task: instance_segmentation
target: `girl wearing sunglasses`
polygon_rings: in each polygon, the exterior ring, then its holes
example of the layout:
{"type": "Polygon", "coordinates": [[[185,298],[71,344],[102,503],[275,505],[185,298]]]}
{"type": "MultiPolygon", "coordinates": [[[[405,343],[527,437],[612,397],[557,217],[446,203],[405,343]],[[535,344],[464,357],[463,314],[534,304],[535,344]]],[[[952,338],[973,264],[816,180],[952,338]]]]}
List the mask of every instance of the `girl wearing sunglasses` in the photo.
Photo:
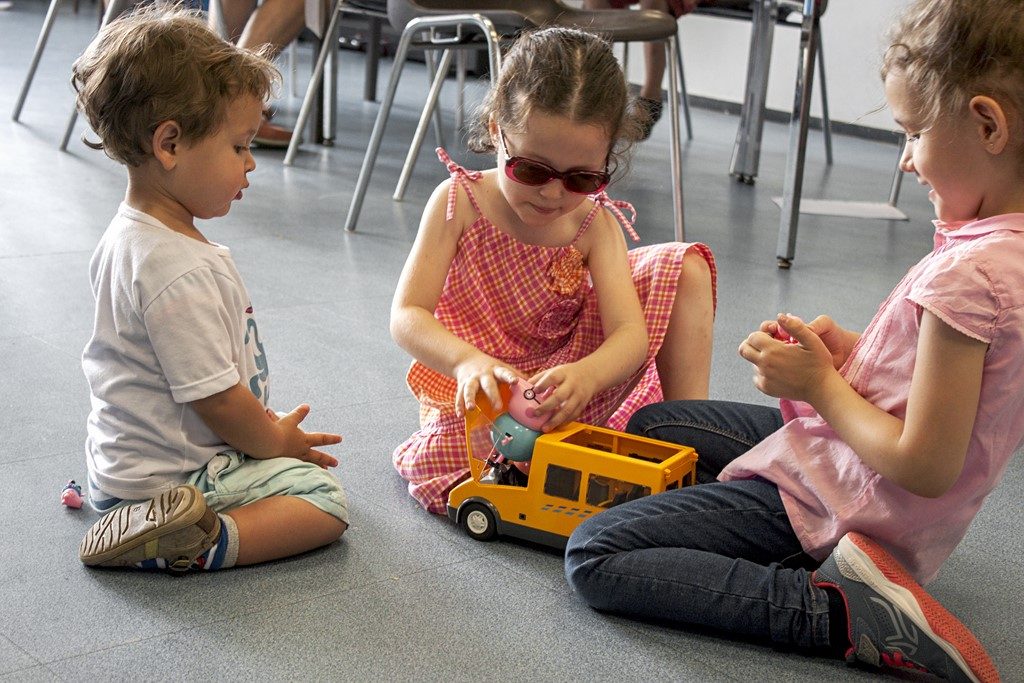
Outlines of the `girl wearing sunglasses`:
{"type": "Polygon", "coordinates": [[[463,417],[481,390],[494,405],[500,406],[499,384],[524,378],[539,392],[555,387],[536,410],[547,415],[545,432],[571,420],[621,429],[635,409],[659,400],[708,398],[716,267],[710,250],[703,244],[662,243],[628,251],[622,230],[639,239],[623,209],[636,216],[629,204],[609,199],[605,192],[623,149],[640,138],[640,126],[631,107],[623,73],[608,44],[595,35],[571,29],[551,28],[524,34],[505,57],[498,82],[486,98],[471,147],[476,151],[496,154],[496,169],[468,171],[437,150],[452,176],[435,190],[427,205],[392,303],[392,337],[415,358],[406,380],[421,404],[421,428],[393,452],[394,466],[409,483],[410,494],[428,511],[444,514],[449,490],[469,475],[463,417]]]}

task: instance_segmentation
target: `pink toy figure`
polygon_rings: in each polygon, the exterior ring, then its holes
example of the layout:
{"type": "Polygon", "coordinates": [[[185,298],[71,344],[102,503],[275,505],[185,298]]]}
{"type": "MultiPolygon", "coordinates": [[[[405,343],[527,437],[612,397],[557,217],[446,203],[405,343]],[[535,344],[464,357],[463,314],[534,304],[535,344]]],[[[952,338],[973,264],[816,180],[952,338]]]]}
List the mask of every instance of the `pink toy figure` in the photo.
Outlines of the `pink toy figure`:
{"type": "Polygon", "coordinates": [[[81,486],[77,484],[74,480],[70,480],[63,489],[60,497],[62,504],[68,507],[76,509],[80,509],[83,504],[83,499],[81,490],[81,486]]]}
{"type": "Polygon", "coordinates": [[[546,414],[537,414],[535,408],[541,404],[554,390],[553,386],[538,395],[531,384],[523,379],[517,378],[511,386],[511,396],[508,407],[508,411],[515,420],[522,425],[535,431],[539,431],[548,418],[546,414]]]}

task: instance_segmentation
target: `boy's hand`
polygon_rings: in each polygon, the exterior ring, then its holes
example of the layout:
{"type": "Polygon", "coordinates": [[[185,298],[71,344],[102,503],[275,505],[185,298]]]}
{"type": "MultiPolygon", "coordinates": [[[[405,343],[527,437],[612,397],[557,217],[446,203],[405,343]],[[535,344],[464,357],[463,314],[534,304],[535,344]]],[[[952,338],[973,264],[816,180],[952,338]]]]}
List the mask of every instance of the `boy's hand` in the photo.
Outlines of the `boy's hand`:
{"type": "Polygon", "coordinates": [[[455,409],[457,417],[464,417],[468,411],[476,408],[476,398],[479,391],[483,391],[494,409],[499,411],[503,408],[498,382],[512,384],[519,376],[515,370],[484,354],[480,355],[456,367],[457,388],[455,398],[455,409]]]}
{"type": "Polygon", "coordinates": [[[338,460],[332,456],[315,448],[341,443],[342,439],[341,435],[326,433],[306,433],[298,426],[310,412],[310,405],[302,404],[286,415],[279,417],[271,410],[266,411],[268,415],[282,434],[282,447],[278,457],[291,457],[315,464],[325,469],[337,466],[338,460]]]}
{"type": "Polygon", "coordinates": [[[538,413],[549,413],[550,417],[542,428],[545,433],[579,417],[597,390],[590,377],[578,364],[571,363],[554,367],[536,374],[528,380],[534,387],[537,393],[541,394],[550,387],[555,387],[554,391],[534,410],[538,413]]]}

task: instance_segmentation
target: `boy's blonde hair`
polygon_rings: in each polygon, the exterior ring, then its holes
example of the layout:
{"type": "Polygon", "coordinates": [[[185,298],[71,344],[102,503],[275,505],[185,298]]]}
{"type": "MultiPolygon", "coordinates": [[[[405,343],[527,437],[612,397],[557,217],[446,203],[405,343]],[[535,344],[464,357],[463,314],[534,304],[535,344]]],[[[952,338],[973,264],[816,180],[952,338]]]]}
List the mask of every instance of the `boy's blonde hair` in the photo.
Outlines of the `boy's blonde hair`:
{"type": "Polygon", "coordinates": [[[77,105],[101,140],[99,144],[86,142],[92,147],[103,150],[111,158],[132,167],[140,166],[152,153],[151,138],[159,124],[172,119],[180,125],[183,141],[195,141],[214,133],[223,123],[229,101],[245,94],[266,101],[280,78],[279,70],[265,57],[266,51],[252,52],[227,43],[208,27],[201,14],[174,6],[151,5],[119,18],[103,28],[72,67],[72,83],[77,93],[77,105]]]}
{"type": "Polygon", "coordinates": [[[493,153],[497,151],[487,128],[491,114],[503,129],[522,133],[526,118],[534,111],[566,117],[575,123],[600,125],[606,130],[612,143],[610,159],[614,168],[625,152],[640,136],[638,118],[626,85],[624,74],[607,41],[595,34],[569,28],[553,27],[523,33],[508,52],[502,56],[502,65],[496,85],[491,89],[480,108],[479,116],[468,145],[475,152],[493,153]]]}
{"type": "Polygon", "coordinates": [[[986,95],[1011,106],[1019,129],[1024,108],[1024,0],[915,0],[890,31],[890,46],[884,55],[881,73],[883,79],[896,71],[905,77],[911,100],[927,128],[944,114],[963,112],[970,99],[977,95],[986,95]]]}

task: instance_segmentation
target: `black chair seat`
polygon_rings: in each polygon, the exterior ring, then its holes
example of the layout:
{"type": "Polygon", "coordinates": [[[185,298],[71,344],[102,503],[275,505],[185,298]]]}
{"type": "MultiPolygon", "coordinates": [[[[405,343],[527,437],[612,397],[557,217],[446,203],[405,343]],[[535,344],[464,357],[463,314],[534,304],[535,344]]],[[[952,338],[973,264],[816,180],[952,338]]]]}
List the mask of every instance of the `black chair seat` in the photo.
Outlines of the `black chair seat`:
{"type": "MultiPolygon", "coordinates": [[[[693,14],[743,20],[750,20],[753,13],[751,0],[706,0],[695,10],[693,14]]],[[[778,22],[789,22],[792,17],[799,21],[803,11],[803,3],[798,0],[780,0],[778,4],[778,22]]],[[[827,8],[828,0],[819,0],[819,17],[823,15],[827,8]]]]}

